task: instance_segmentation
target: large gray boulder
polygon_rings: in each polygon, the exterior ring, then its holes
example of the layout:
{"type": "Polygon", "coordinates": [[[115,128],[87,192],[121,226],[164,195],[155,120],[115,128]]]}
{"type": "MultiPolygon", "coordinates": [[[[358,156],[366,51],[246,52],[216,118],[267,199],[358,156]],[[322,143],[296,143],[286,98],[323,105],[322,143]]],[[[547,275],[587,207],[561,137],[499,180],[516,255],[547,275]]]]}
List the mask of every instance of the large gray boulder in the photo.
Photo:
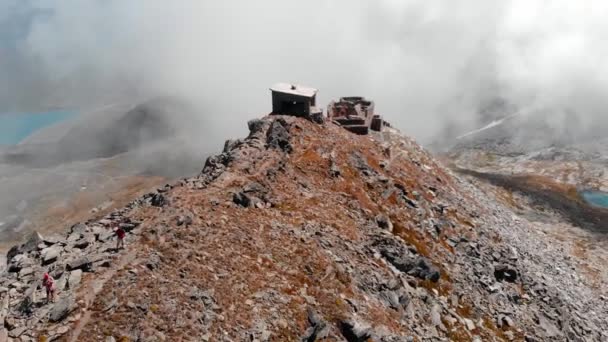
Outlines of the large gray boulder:
{"type": "Polygon", "coordinates": [[[66,265],[67,270],[71,271],[73,270],[80,269],[84,271],[88,271],[90,268],[92,263],[91,262],[88,257],[84,256],[78,258],[70,260],[66,265]]]}
{"type": "Polygon", "coordinates": [[[26,254],[32,251],[37,250],[39,244],[43,243],[43,239],[42,235],[35,231],[27,235],[26,242],[20,245],[13,246],[7,253],[7,263],[10,263],[15,256],[22,254],[26,254]]]}
{"type": "Polygon", "coordinates": [[[56,261],[59,256],[61,252],[62,248],[58,246],[52,246],[46,248],[41,251],[41,257],[43,265],[47,265],[52,263],[56,261]]]}
{"type": "Polygon", "coordinates": [[[78,269],[71,272],[70,273],[67,283],[67,287],[71,290],[73,290],[80,284],[82,275],[82,270],[78,269]]]}
{"type": "Polygon", "coordinates": [[[36,250],[41,243],[43,242],[43,238],[41,234],[36,231],[34,231],[28,235],[26,241],[21,247],[21,253],[28,253],[28,252],[36,250]]]}
{"type": "Polygon", "coordinates": [[[49,315],[49,321],[54,322],[58,322],[66,318],[69,314],[75,308],[74,301],[73,297],[69,296],[61,299],[53,305],[49,315]]]}

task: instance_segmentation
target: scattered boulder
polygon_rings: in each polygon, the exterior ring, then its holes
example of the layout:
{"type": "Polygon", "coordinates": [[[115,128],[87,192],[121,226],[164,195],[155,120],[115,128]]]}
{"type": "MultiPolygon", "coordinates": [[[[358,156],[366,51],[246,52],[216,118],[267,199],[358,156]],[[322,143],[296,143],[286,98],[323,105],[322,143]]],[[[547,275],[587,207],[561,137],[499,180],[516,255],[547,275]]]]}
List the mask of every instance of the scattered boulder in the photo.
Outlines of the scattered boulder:
{"type": "Polygon", "coordinates": [[[316,113],[311,113],[307,118],[311,121],[318,124],[323,124],[325,121],[325,119],[322,112],[314,112],[316,113]]]}
{"type": "Polygon", "coordinates": [[[80,239],[74,242],[73,245],[74,248],[83,249],[94,243],[96,239],[94,234],[90,233],[86,234],[84,234],[84,236],[80,239]]]}
{"type": "Polygon", "coordinates": [[[253,182],[244,187],[242,190],[238,192],[233,195],[233,202],[243,207],[261,207],[257,204],[263,204],[264,200],[262,200],[267,198],[268,190],[263,186],[257,182],[253,182]]]}
{"type": "Polygon", "coordinates": [[[154,193],[156,194],[153,194],[150,200],[150,204],[153,206],[158,207],[164,207],[167,203],[167,201],[164,195],[159,193],[154,193]]]}
{"type": "Polygon", "coordinates": [[[21,254],[20,246],[18,245],[14,245],[16,246],[11,247],[7,253],[7,265],[9,264],[14,257],[20,254],[21,254]]]}
{"type": "Polygon", "coordinates": [[[474,323],[471,319],[465,318],[464,317],[464,321],[466,326],[469,331],[475,330],[476,328],[475,324],[474,323]]]}
{"type": "Polygon", "coordinates": [[[153,252],[155,253],[151,253],[147,261],[146,262],[146,267],[151,271],[156,269],[160,266],[161,262],[161,258],[160,257],[157,253],[153,252]]]}
{"type": "Polygon", "coordinates": [[[443,324],[441,318],[441,306],[438,304],[434,304],[431,309],[431,311],[430,316],[432,325],[436,327],[441,327],[443,324]]]}
{"type": "Polygon", "coordinates": [[[350,159],[351,163],[355,168],[359,170],[362,175],[367,177],[372,176],[377,174],[375,170],[372,168],[370,166],[362,154],[358,152],[354,152],[350,155],[350,159]]]}
{"type": "Polygon", "coordinates": [[[226,140],[224,145],[223,152],[223,153],[227,153],[235,149],[240,145],[242,144],[242,141],[239,139],[228,139],[230,140],[226,140]]]}
{"type": "Polygon", "coordinates": [[[539,323],[540,327],[544,330],[545,336],[549,338],[555,338],[559,336],[562,336],[562,334],[558,327],[549,319],[544,315],[540,315],[539,319],[539,323]]]}
{"type": "Polygon", "coordinates": [[[22,327],[18,327],[13,329],[8,332],[8,336],[12,338],[19,338],[27,329],[27,327],[23,326],[22,327]]]}
{"type": "Polygon", "coordinates": [[[15,256],[14,256],[11,261],[8,265],[8,272],[20,272],[21,269],[26,268],[33,266],[35,262],[29,257],[27,255],[23,254],[19,254],[15,256]]]}
{"type": "Polygon", "coordinates": [[[328,331],[327,327],[327,323],[313,310],[310,307],[308,310],[308,319],[310,326],[306,331],[302,337],[300,341],[307,342],[313,342],[319,339],[324,339],[327,335],[328,331]]]}
{"type": "Polygon", "coordinates": [[[125,232],[130,232],[137,227],[140,223],[138,222],[133,222],[127,219],[127,222],[122,222],[118,224],[118,227],[122,228],[125,232]]]}
{"type": "Polygon", "coordinates": [[[427,259],[423,257],[419,257],[415,263],[415,267],[411,270],[408,273],[422,279],[429,280],[433,282],[437,282],[440,278],[440,273],[438,269],[427,259]]]}
{"type": "Polygon", "coordinates": [[[518,277],[518,272],[512,267],[508,265],[504,264],[499,264],[494,267],[494,274],[495,278],[499,281],[504,281],[512,283],[516,281],[518,277]]]}
{"type": "Polygon", "coordinates": [[[255,134],[263,130],[265,123],[263,120],[259,119],[255,119],[248,121],[247,125],[250,132],[250,137],[255,134]]]}
{"type": "Polygon", "coordinates": [[[73,297],[69,296],[61,299],[55,303],[50,311],[49,317],[49,321],[53,322],[57,322],[61,321],[67,317],[71,311],[75,308],[74,301],[73,297]]]}
{"type": "Polygon", "coordinates": [[[276,148],[288,153],[292,152],[293,149],[290,143],[290,134],[288,130],[288,124],[284,119],[280,118],[273,121],[267,133],[267,144],[269,148],[276,148]]]}
{"type": "Polygon", "coordinates": [[[70,274],[67,281],[67,287],[72,290],[76,288],[80,283],[81,282],[82,274],[83,273],[81,269],[77,269],[75,270],[70,272],[70,274]]]}
{"type": "Polygon", "coordinates": [[[233,202],[238,205],[244,207],[252,207],[253,205],[252,206],[253,201],[251,197],[243,192],[238,192],[233,195],[233,202]]]}
{"type": "Polygon", "coordinates": [[[112,230],[108,229],[103,230],[105,231],[100,232],[97,236],[97,240],[100,242],[104,242],[109,240],[112,239],[115,234],[112,230]]]}
{"type": "Polygon", "coordinates": [[[35,231],[27,235],[25,243],[11,247],[7,253],[7,264],[11,262],[14,257],[20,254],[25,254],[38,249],[38,246],[43,243],[43,239],[42,235],[35,231]]]}
{"type": "Polygon", "coordinates": [[[31,314],[32,310],[32,305],[34,304],[35,300],[35,294],[37,286],[38,285],[34,283],[26,290],[20,303],[19,302],[18,310],[22,313],[27,315],[31,314]]]}
{"type": "Polygon", "coordinates": [[[90,270],[92,264],[88,257],[84,256],[82,256],[82,257],[74,259],[68,262],[66,265],[67,270],[70,271],[74,270],[79,269],[86,271],[90,270]]]}
{"type": "Polygon", "coordinates": [[[184,226],[182,225],[188,226],[192,224],[193,222],[192,218],[190,216],[186,215],[180,215],[177,219],[176,223],[178,227],[179,226],[184,226]]]}
{"type": "Polygon", "coordinates": [[[411,251],[399,242],[391,239],[382,239],[376,242],[381,255],[388,261],[398,270],[402,272],[424,280],[429,280],[436,283],[440,278],[440,272],[429,260],[424,257],[417,255],[412,255],[411,251]]]}
{"type": "Polygon", "coordinates": [[[331,177],[336,178],[340,176],[341,175],[341,171],[339,167],[337,165],[334,160],[331,160],[330,165],[330,175],[331,177]]]}
{"type": "Polygon", "coordinates": [[[43,241],[46,245],[51,246],[56,244],[64,240],[63,236],[62,236],[58,234],[51,234],[53,235],[43,237],[43,241]]]}
{"type": "Polygon", "coordinates": [[[33,267],[28,267],[26,268],[22,268],[19,272],[19,278],[22,279],[29,276],[33,275],[35,271],[33,267]]]}
{"type": "Polygon", "coordinates": [[[88,229],[87,225],[82,223],[77,223],[70,228],[70,234],[74,234],[75,233],[80,234],[84,234],[88,229]]]}
{"type": "Polygon", "coordinates": [[[25,243],[21,246],[21,253],[28,253],[28,252],[36,250],[41,243],[43,242],[43,238],[41,234],[36,231],[30,233],[27,238],[25,243]]]}
{"type": "Polygon", "coordinates": [[[393,230],[393,225],[390,219],[386,215],[380,214],[378,215],[377,215],[375,219],[376,223],[380,228],[385,229],[392,232],[393,230]]]}
{"type": "Polygon", "coordinates": [[[364,325],[353,320],[346,320],[339,323],[339,327],[340,331],[345,339],[349,342],[365,342],[369,340],[372,336],[370,327],[364,325]]]}
{"type": "Polygon", "coordinates": [[[230,161],[230,155],[227,153],[222,153],[218,155],[213,155],[207,158],[204,165],[201,175],[204,176],[203,183],[200,184],[199,188],[203,188],[205,183],[207,184],[218,177],[223,173],[230,161]]]}

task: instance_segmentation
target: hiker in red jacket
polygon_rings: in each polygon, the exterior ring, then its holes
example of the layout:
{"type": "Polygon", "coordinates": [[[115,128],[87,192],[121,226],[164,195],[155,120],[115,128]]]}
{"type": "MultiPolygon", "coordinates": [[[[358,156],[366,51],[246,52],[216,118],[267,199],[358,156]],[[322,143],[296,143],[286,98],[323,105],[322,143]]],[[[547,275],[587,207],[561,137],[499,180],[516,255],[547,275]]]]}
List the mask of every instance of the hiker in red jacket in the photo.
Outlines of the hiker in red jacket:
{"type": "Polygon", "coordinates": [[[116,231],[117,241],[116,250],[118,250],[120,248],[124,248],[124,239],[126,234],[124,230],[120,227],[118,227],[116,231]]]}
{"type": "Polygon", "coordinates": [[[43,285],[46,289],[47,302],[50,301],[55,301],[55,291],[56,293],[55,283],[53,277],[51,276],[47,273],[45,273],[44,276],[43,281],[43,285]]]}

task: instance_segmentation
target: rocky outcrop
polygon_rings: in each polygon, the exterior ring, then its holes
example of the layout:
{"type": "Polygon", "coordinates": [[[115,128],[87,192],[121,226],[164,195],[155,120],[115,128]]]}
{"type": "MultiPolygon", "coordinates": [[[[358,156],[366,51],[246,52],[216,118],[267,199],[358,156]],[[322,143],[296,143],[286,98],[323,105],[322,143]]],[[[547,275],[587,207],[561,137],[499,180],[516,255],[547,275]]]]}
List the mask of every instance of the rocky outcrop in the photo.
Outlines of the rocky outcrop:
{"type": "Polygon", "coordinates": [[[4,303],[1,311],[0,318],[4,323],[3,327],[5,335],[25,341],[43,339],[54,339],[69,332],[73,319],[67,319],[72,315],[80,316],[86,308],[81,301],[77,303],[75,299],[78,295],[84,272],[89,273],[102,272],[110,266],[117,256],[113,248],[115,244],[112,228],[120,226],[129,227],[131,232],[140,224],[129,219],[125,214],[144,203],[143,198],[133,202],[123,209],[112,213],[100,220],[77,224],[71,227],[65,236],[53,236],[45,237],[37,232],[30,234],[25,243],[12,247],[7,256],[8,267],[0,277],[0,294],[4,303]],[[48,302],[42,282],[43,274],[48,272],[55,280],[56,296],[55,302],[48,302]]]}
{"type": "Polygon", "coordinates": [[[25,339],[69,337],[73,340],[212,341],[406,341],[425,340],[600,341],[606,339],[608,306],[593,288],[585,284],[586,275],[575,268],[574,260],[556,252],[544,252],[560,242],[537,238],[528,222],[522,221],[478,188],[452,175],[419,146],[390,128],[381,135],[356,136],[331,123],[319,124],[293,117],[274,116],[250,121],[248,138],[228,141],[219,155],[208,157],[201,174],[164,187],[103,218],[75,226],[61,239],[34,238],[35,246],[24,244],[12,249],[7,269],[0,279],[0,295],[6,306],[0,313],[8,336],[25,339]],[[46,303],[40,285],[42,272],[51,272],[60,288],[56,303],[46,303]],[[126,249],[114,251],[113,227],[122,227],[128,232],[126,249]]]}

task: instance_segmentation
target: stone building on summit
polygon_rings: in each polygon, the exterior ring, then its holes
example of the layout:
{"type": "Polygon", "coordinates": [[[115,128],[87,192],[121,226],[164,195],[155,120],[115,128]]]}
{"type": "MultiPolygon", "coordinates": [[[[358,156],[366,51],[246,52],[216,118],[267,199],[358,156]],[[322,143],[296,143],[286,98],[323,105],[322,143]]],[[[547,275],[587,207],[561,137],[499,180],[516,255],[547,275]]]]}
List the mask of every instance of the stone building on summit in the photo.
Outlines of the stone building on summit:
{"type": "Polygon", "coordinates": [[[316,97],[318,90],[314,88],[299,85],[284,83],[278,83],[273,86],[270,89],[272,93],[272,114],[281,114],[305,117],[311,116],[314,114],[323,112],[316,107],[316,97]]]}
{"type": "MultiPolygon", "coordinates": [[[[363,135],[368,134],[370,129],[376,131],[382,131],[383,126],[390,126],[381,117],[374,112],[374,102],[362,97],[342,97],[337,101],[333,101],[328,105],[327,114],[328,119],[354,133],[363,135]]],[[[270,88],[272,95],[272,114],[281,115],[288,115],[311,118],[315,122],[319,121],[322,122],[322,110],[317,107],[316,98],[318,90],[314,88],[298,85],[286,83],[278,83],[270,88]]]]}

